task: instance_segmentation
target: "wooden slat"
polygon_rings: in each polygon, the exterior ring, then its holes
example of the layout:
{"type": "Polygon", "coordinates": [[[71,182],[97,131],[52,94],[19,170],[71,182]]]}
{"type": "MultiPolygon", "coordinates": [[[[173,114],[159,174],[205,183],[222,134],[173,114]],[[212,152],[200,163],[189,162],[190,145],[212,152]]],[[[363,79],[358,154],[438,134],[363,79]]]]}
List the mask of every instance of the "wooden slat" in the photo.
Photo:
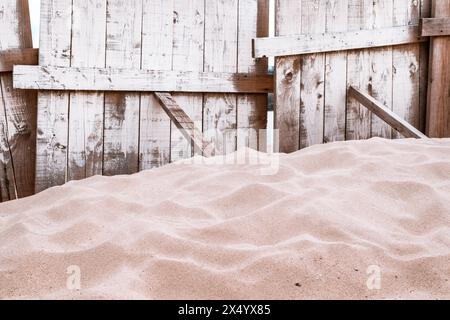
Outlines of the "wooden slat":
{"type": "MultiPolygon", "coordinates": [[[[430,47],[430,57],[429,82],[428,103],[427,126],[427,133],[430,137],[439,138],[450,137],[450,99],[449,95],[450,91],[450,37],[432,37],[430,47]]],[[[450,0],[433,0],[432,5],[432,14],[434,18],[450,17],[450,0]]]]}
{"type": "MultiPolygon", "coordinates": [[[[204,56],[203,52],[204,46],[204,26],[205,0],[174,0],[173,38],[173,63],[172,70],[199,72],[203,72],[204,56]]],[[[186,112],[199,128],[202,128],[203,98],[203,94],[191,93],[173,93],[173,97],[183,106],[183,110],[186,112]]],[[[193,149],[191,141],[186,139],[183,134],[177,127],[175,123],[172,123],[171,134],[171,152],[170,159],[172,162],[191,157],[193,149]]]]}
{"type": "Polygon", "coordinates": [[[338,51],[381,47],[415,43],[427,41],[429,39],[420,37],[420,31],[418,26],[403,26],[399,27],[393,27],[331,33],[307,34],[300,34],[280,37],[282,36],[267,38],[257,38],[253,40],[253,56],[257,58],[264,57],[297,55],[338,51]]]}
{"type": "MultiPolygon", "coordinates": [[[[426,127],[428,91],[428,79],[429,57],[430,49],[429,42],[420,44],[419,80],[420,108],[420,118],[419,123],[420,127],[420,131],[424,132],[426,131],[426,127]]],[[[420,14],[421,18],[429,18],[431,15],[431,0],[421,0],[420,4],[421,6],[420,10],[420,14]]]]}
{"type": "MultiPolygon", "coordinates": [[[[420,43],[397,46],[393,48],[393,71],[392,83],[394,90],[392,90],[392,107],[394,112],[416,128],[420,129],[420,43]]],[[[393,6],[394,25],[398,26],[417,25],[420,18],[420,5],[418,1],[402,0],[393,1],[393,6]]],[[[393,138],[402,138],[398,132],[394,131],[392,133],[393,138]]]]}
{"type": "MultiPolygon", "coordinates": [[[[343,81],[347,72],[347,52],[331,52],[326,55],[325,74],[325,98],[324,143],[345,140],[346,116],[346,81],[343,81]]],[[[328,3],[326,14],[327,16],[326,32],[345,32],[348,28],[348,0],[333,0],[328,3]]]]}
{"type": "MultiPolygon", "coordinates": [[[[0,201],[16,199],[34,194],[35,175],[36,121],[36,93],[13,90],[13,82],[11,73],[0,73],[0,201]]],[[[1,69],[9,69],[10,64],[15,63],[14,58],[27,59],[32,47],[31,29],[28,4],[28,0],[0,0],[0,51],[4,55],[0,55],[1,63],[1,69]],[[19,52],[19,56],[9,55],[15,52],[19,52]]]]}
{"type": "MultiPolygon", "coordinates": [[[[301,96],[300,113],[300,149],[314,145],[323,143],[324,137],[324,120],[325,72],[325,54],[321,53],[315,53],[302,56],[300,85],[301,89],[300,96],[301,96]]],[[[325,32],[326,28],[326,9],[327,1],[323,0],[302,0],[302,14],[301,25],[303,34],[313,35],[325,32]]]]}
{"type": "Polygon", "coordinates": [[[268,93],[273,91],[273,77],[269,75],[243,74],[226,72],[206,72],[160,71],[127,69],[72,67],[30,66],[14,66],[14,82],[15,88],[25,89],[48,90],[91,91],[147,91],[170,92],[174,91],[183,92],[237,93],[268,93]]]}
{"type": "Polygon", "coordinates": [[[450,36],[450,17],[445,17],[441,18],[425,18],[421,20],[421,36],[450,36]]]}
{"type": "MultiPolygon", "coordinates": [[[[237,72],[237,66],[238,38],[237,36],[238,26],[238,0],[220,0],[216,1],[206,1],[205,32],[205,72],[237,72]]],[[[218,155],[222,155],[236,151],[237,108],[237,100],[236,95],[228,94],[205,94],[203,113],[203,128],[205,135],[205,139],[216,144],[216,150],[218,155]]]]}
{"type": "Polygon", "coordinates": [[[409,138],[413,138],[426,139],[427,137],[413,126],[396,114],[389,109],[385,107],[385,105],[372,97],[367,93],[362,92],[358,89],[351,86],[349,89],[349,95],[360,103],[367,108],[394,129],[401,133],[404,137],[409,138]]]}
{"type": "MultiPolygon", "coordinates": [[[[77,180],[96,175],[101,175],[103,171],[103,137],[104,115],[104,93],[76,92],[70,94],[69,123],[68,176],[68,180],[77,180]]],[[[73,16],[71,50],[71,66],[77,68],[104,67],[105,63],[106,0],[73,0],[73,16]]],[[[83,82],[82,78],[76,81],[83,82]]],[[[55,73],[53,76],[58,77],[55,73]]]]}
{"type": "MultiPolygon", "coordinates": [[[[252,50],[251,39],[258,36],[269,36],[269,0],[239,0],[238,57],[238,72],[247,73],[266,74],[268,69],[268,58],[256,59],[252,58],[252,50]]],[[[238,148],[247,147],[257,150],[266,151],[266,139],[259,139],[264,136],[267,125],[267,114],[268,98],[267,94],[243,94],[237,96],[237,144],[238,148]]]]}
{"type": "MultiPolygon", "coordinates": [[[[38,95],[38,118],[37,141],[36,182],[36,193],[51,187],[64,184],[66,180],[67,168],[68,126],[69,94],[64,92],[40,92],[38,95]]],[[[40,64],[66,67],[70,67],[71,24],[72,18],[72,3],[68,5],[66,0],[50,0],[41,2],[40,54],[40,64]]]]}
{"type": "Polygon", "coordinates": [[[203,138],[203,134],[201,130],[196,126],[194,122],[187,114],[179,105],[172,96],[168,93],[160,93],[156,92],[155,95],[164,110],[174,123],[180,132],[184,137],[186,139],[192,143],[194,148],[195,148],[205,156],[210,157],[216,153],[213,143],[205,141],[203,138]]]}
{"type": "Polygon", "coordinates": [[[0,72],[13,72],[13,65],[37,65],[38,63],[39,50],[31,48],[25,48],[23,49],[14,49],[4,50],[0,51],[0,72]]]}
{"type": "MultiPolygon", "coordinates": [[[[300,142],[300,90],[301,68],[301,56],[292,56],[290,57],[282,57],[276,58],[275,63],[276,64],[275,77],[276,86],[275,91],[275,128],[279,133],[279,150],[283,153],[289,153],[299,150],[300,142]]],[[[276,36],[282,36],[301,33],[301,1],[294,1],[276,0],[275,9],[276,18],[275,29],[276,36]],[[293,16],[297,19],[289,18],[293,16]]]]}
{"type": "MultiPolygon", "coordinates": [[[[142,69],[172,70],[173,46],[173,36],[174,0],[144,0],[143,7],[142,52],[142,69]]],[[[170,162],[171,134],[171,121],[153,94],[144,93],[141,97],[140,143],[140,171],[162,166],[170,162]]]]}
{"type": "MultiPolygon", "coordinates": [[[[139,129],[140,97],[139,93],[105,93],[104,142],[103,175],[131,174],[138,172],[139,166],[139,129]]],[[[108,2],[107,10],[106,39],[106,67],[117,67],[141,69],[141,37],[142,15],[142,0],[116,0],[108,2]]]]}

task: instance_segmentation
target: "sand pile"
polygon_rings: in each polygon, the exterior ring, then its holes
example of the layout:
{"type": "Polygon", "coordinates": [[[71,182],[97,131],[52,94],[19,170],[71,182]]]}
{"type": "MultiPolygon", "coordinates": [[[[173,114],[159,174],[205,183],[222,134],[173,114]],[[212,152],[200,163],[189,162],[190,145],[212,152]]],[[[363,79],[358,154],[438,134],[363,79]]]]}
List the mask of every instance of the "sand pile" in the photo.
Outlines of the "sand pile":
{"type": "MultiPolygon", "coordinates": [[[[0,298],[88,298],[213,299],[396,298],[450,298],[450,140],[414,141],[389,141],[375,139],[367,142],[338,143],[315,147],[290,155],[281,155],[279,171],[273,175],[261,175],[261,165],[226,165],[176,164],[134,175],[110,178],[96,177],[49,190],[30,198],[0,205],[0,298]]],[[[252,159],[261,155],[251,152],[252,159]]]]}

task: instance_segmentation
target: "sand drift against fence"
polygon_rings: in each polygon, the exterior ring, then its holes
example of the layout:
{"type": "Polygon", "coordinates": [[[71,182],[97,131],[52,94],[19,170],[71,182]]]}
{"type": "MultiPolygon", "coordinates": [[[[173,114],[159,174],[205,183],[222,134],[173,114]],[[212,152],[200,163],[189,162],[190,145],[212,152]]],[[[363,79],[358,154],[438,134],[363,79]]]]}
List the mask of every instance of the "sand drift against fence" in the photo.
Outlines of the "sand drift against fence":
{"type": "MultiPolygon", "coordinates": [[[[245,298],[450,298],[450,140],[406,141],[389,141],[375,139],[365,142],[348,142],[317,146],[289,155],[281,155],[279,171],[272,175],[261,175],[261,165],[172,164],[166,167],[129,176],[97,177],[51,189],[33,197],[0,205],[0,298],[173,298],[177,299],[216,298],[222,299],[245,298]]],[[[254,159],[258,153],[246,150],[254,159]]]]}

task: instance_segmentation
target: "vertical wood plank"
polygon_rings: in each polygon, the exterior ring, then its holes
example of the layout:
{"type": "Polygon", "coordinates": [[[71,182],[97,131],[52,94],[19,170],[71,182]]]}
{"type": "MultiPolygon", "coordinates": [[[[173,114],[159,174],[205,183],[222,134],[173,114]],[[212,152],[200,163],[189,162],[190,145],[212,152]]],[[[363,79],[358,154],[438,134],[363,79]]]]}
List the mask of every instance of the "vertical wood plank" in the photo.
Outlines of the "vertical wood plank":
{"type": "MultiPolygon", "coordinates": [[[[325,99],[324,142],[345,141],[346,119],[346,87],[347,65],[347,52],[338,52],[326,54],[325,72],[325,99]]],[[[343,32],[348,30],[348,0],[331,0],[327,2],[326,15],[326,32],[343,32]]]]}
{"type": "MultiPolygon", "coordinates": [[[[66,180],[67,168],[68,122],[69,93],[64,92],[39,92],[38,97],[37,143],[36,178],[36,193],[51,187],[64,184],[66,180]]],[[[66,67],[70,66],[71,31],[72,13],[72,2],[65,0],[49,0],[41,2],[40,54],[40,65],[48,65],[66,67]]]]}
{"type": "MultiPolygon", "coordinates": [[[[0,78],[0,179],[0,199],[8,200],[28,196],[34,193],[35,176],[36,124],[36,93],[14,90],[11,73],[1,73],[0,78]]],[[[28,4],[27,0],[2,0],[1,4],[3,8],[0,21],[0,50],[16,48],[33,48],[28,4]]]]}
{"type": "MultiPolygon", "coordinates": [[[[419,64],[420,56],[420,44],[397,46],[393,48],[393,111],[416,128],[420,128],[420,91],[419,87],[420,73],[420,68],[419,64]]],[[[396,0],[393,2],[394,22],[394,26],[418,25],[420,16],[420,7],[419,2],[407,0],[396,0]]],[[[402,138],[401,134],[392,129],[393,138],[402,138]]]]}
{"type": "MultiPolygon", "coordinates": [[[[172,70],[173,28],[173,18],[174,4],[173,0],[144,0],[143,4],[142,55],[142,68],[147,69],[168,70],[172,70]]],[[[171,124],[170,119],[164,111],[156,98],[151,94],[141,94],[140,144],[140,171],[162,166],[170,162],[170,148],[171,124]]]]}
{"type": "MultiPolygon", "coordinates": [[[[237,45],[238,39],[237,35],[238,17],[238,0],[218,0],[216,1],[206,1],[205,26],[205,61],[204,70],[208,72],[237,72],[237,45]]],[[[228,94],[205,94],[204,100],[203,117],[203,127],[206,141],[215,143],[217,156],[236,151],[237,106],[237,100],[236,95],[228,94]]]]}
{"type": "MultiPolygon", "coordinates": [[[[427,123],[427,132],[429,137],[438,138],[450,137],[450,53],[450,37],[432,37],[430,45],[430,60],[428,98],[427,123]]],[[[432,17],[440,18],[441,17],[450,17],[450,0],[432,0],[432,17]]]]}
{"type": "MultiPolygon", "coordinates": [[[[103,173],[107,175],[130,174],[136,173],[139,168],[139,126],[140,104],[140,93],[105,93],[104,140],[104,158],[103,173]]],[[[107,4],[106,67],[111,67],[135,69],[141,69],[141,52],[142,0],[108,0],[107,4]]]]}
{"type": "MultiPolygon", "coordinates": [[[[300,148],[305,148],[315,144],[319,144],[323,143],[324,137],[324,86],[325,54],[312,54],[302,56],[301,73],[301,83],[300,126],[300,148]]],[[[326,0],[302,0],[302,14],[301,25],[303,34],[309,34],[324,33],[326,28],[326,0]]]]}
{"type": "MultiPolygon", "coordinates": [[[[428,75],[429,59],[429,55],[430,49],[429,42],[420,44],[420,59],[419,63],[420,71],[419,81],[420,103],[420,130],[425,133],[426,130],[426,126],[428,91],[428,75]]],[[[431,18],[431,0],[420,0],[420,18],[431,18]]]]}
{"type": "MultiPolygon", "coordinates": [[[[252,45],[251,39],[258,37],[262,37],[269,36],[269,0],[239,0],[239,7],[238,38],[238,72],[245,73],[255,73],[266,74],[268,71],[268,58],[258,59],[252,59],[252,45]]],[[[266,149],[263,141],[259,141],[260,131],[267,128],[267,110],[268,96],[264,94],[260,95],[252,95],[246,94],[237,96],[237,140],[238,148],[247,147],[262,151],[266,149]]]]}
{"type": "MultiPolygon", "coordinates": [[[[173,70],[190,71],[203,71],[204,27],[205,0],[174,0],[174,6],[173,31],[173,70]]],[[[202,128],[202,112],[203,94],[197,94],[173,93],[173,97],[194,122],[198,128],[202,128]]],[[[193,148],[192,143],[185,138],[173,122],[171,132],[171,161],[175,161],[191,157],[193,148]]]]}
{"type": "MultiPolygon", "coordinates": [[[[95,175],[101,175],[103,170],[103,142],[104,110],[104,93],[93,93],[77,92],[70,94],[69,127],[68,180],[75,180],[83,179],[95,175]]],[[[106,20],[106,0],[73,0],[72,46],[71,63],[72,67],[105,67],[105,42],[106,20]]]]}
{"type": "MultiPolygon", "coordinates": [[[[301,62],[302,58],[299,56],[292,56],[288,57],[278,57],[275,61],[276,66],[275,75],[276,86],[275,91],[275,129],[279,130],[279,150],[283,153],[288,153],[297,151],[300,147],[300,96],[301,62]]],[[[276,0],[275,8],[276,20],[275,24],[277,36],[292,35],[301,33],[302,3],[300,0],[285,1],[283,0],[276,0]],[[296,17],[294,20],[290,17],[296,17]]]]}

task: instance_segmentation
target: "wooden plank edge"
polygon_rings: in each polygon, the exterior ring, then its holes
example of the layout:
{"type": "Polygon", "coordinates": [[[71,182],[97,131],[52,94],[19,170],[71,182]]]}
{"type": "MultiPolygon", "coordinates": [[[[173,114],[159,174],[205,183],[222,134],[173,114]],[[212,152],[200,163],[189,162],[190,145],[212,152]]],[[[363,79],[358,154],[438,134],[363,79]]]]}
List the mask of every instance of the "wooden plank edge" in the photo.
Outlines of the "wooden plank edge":
{"type": "Polygon", "coordinates": [[[138,92],[174,92],[219,93],[272,93],[274,85],[273,75],[265,74],[224,73],[208,72],[197,72],[165,71],[129,69],[99,68],[56,67],[46,66],[20,66],[14,66],[13,74],[14,80],[14,88],[23,89],[69,91],[115,91],[138,92]]]}
{"type": "Polygon", "coordinates": [[[12,72],[14,65],[37,65],[39,58],[39,49],[26,48],[28,49],[14,49],[4,50],[0,51],[0,73],[7,72],[12,72]]]}
{"type": "Polygon", "coordinates": [[[425,18],[420,20],[420,32],[421,36],[425,37],[446,36],[450,36],[450,16],[445,18],[425,18]]]}
{"type": "Polygon", "coordinates": [[[213,143],[209,143],[203,139],[203,134],[201,130],[196,127],[194,122],[184,110],[178,104],[175,100],[170,93],[155,92],[154,94],[160,103],[163,109],[174,123],[183,135],[187,140],[192,142],[195,148],[200,151],[206,157],[210,157],[216,153],[216,149],[213,143]]]}
{"type": "Polygon", "coordinates": [[[384,28],[369,30],[362,30],[346,32],[316,34],[310,35],[296,35],[286,36],[257,38],[253,39],[253,58],[286,56],[343,51],[401,45],[427,42],[428,38],[419,36],[419,26],[403,26],[399,27],[384,28]]]}
{"type": "Polygon", "coordinates": [[[364,106],[397,131],[407,138],[429,139],[428,137],[406,121],[368,94],[363,92],[356,88],[350,85],[349,92],[349,96],[355,98],[358,102],[364,106]]]}

